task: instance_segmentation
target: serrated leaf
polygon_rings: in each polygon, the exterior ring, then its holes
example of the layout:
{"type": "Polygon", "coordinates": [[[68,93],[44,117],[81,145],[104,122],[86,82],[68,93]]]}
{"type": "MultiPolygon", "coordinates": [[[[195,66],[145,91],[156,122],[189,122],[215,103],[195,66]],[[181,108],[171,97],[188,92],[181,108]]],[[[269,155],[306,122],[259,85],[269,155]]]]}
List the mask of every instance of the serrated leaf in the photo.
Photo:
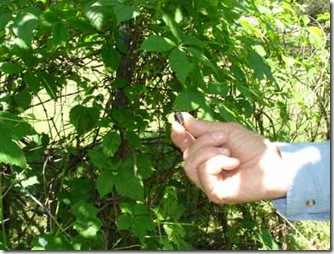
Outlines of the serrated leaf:
{"type": "Polygon", "coordinates": [[[188,58],[185,52],[177,48],[174,48],[169,55],[169,64],[172,70],[175,71],[176,75],[178,79],[181,83],[184,83],[189,74],[192,70],[194,66],[188,59],[188,58]]]}
{"type": "Polygon", "coordinates": [[[206,103],[204,94],[196,90],[188,90],[181,92],[176,98],[174,104],[176,109],[182,111],[188,111],[197,109],[203,107],[201,108],[206,107],[206,103]]]}
{"type": "Polygon", "coordinates": [[[180,42],[182,41],[182,34],[181,30],[178,26],[176,22],[172,19],[171,19],[169,15],[165,13],[162,18],[166,24],[170,29],[172,33],[179,43],[180,42]]]}
{"type": "Polygon", "coordinates": [[[132,224],[132,218],[130,216],[126,214],[121,214],[123,215],[119,215],[117,219],[117,226],[119,230],[126,230],[130,228],[131,228],[132,224]]]}
{"type": "Polygon", "coordinates": [[[152,220],[149,216],[139,216],[134,219],[133,220],[132,229],[133,233],[139,237],[141,241],[142,243],[148,231],[154,231],[154,224],[152,220]]]}
{"type": "Polygon", "coordinates": [[[67,41],[68,37],[68,31],[66,27],[62,22],[58,22],[52,26],[53,38],[53,44],[56,46],[66,46],[67,41]]]}
{"type": "MultiPolygon", "coordinates": [[[[8,138],[3,136],[0,136],[0,163],[1,163],[18,166],[24,168],[26,167],[26,159],[23,152],[17,144],[13,142],[8,138]]],[[[3,135],[3,133],[0,134],[3,135]]]]}
{"type": "Polygon", "coordinates": [[[272,75],[271,69],[270,67],[258,53],[253,50],[251,50],[248,52],[247,59],[248,63],[251,69],[252,68],[254,71],[254,73],[257,78],[261,80],[262,79],[266,76],[269,80],[273,81],[275,80],[273,76],[272,75]]]}
{"type": "Polygon", "coordinates": [[[0,12],[0,29],[3,30],[7,24],[12,18],[12,12],[8,9],[1,9],[0,12]]]}
{"type": "Polygon", "coordinates": [[[137,167],[138,173],[142,178],[142,179],[146,179],[152,176],[153,172],[153,167],[151,161],[149,157],[143,154],[138,154],[136,158],[137,167]]]}
{"type": "Polygon", "coordinates": [[[144,198],[144,191],[143,184],[141,179],[134,175],[134,167],[132,161],[133,160],[128,160],[123,163],[123,164],[118,173],[116,177],[115,182],[116,191],[121,195],[125,197],[127,197],[133,200],[143,200],[144,198]]]}
{"type": "Polygon", "coordinates": [[[154,52],[164,52],[169,51],[176,46],[176,44],[168,38],[155,35],[150,35],[142,44],[140,48],[142,50],[144,50],[154,52]]]}
{"type": "Polygon", "coordinates": [[[28,135],[32,135],[36,133],[34,129],[31,126],[31,125],[26,122],[21,118],[13,114],[6,112],[0,112],[0,139],[6,137],[10,139],[18,140],[28,135]]]}
{"type": "Polygon", "coordinates": [[[101,198],[108,194],[112,192],[114,185],[114,178],[113,173],[111,170],[105,169],[107,170],[103,170],[99,175],[96,181],[96,186],[99,194],[101,198]]]}
{"type": "Polygon", "coordinates": [[[120,64],[120,57],[117,51],[114,49],[109,45],[104,45],[101,51],[101,57],[106,69],[109,70],[116,70],[119,68],[120,64]]]}
{"type": "Polygon", "coordinates": [[[142,204],[134,204],[126,202],[124,202],[120,205],[122,213],[126,213],[124,214],[119,216],[118,221],[119,222],[118,227],[120,229],[127,229],[131,227],[131,229],[135,235],[137,235],[140,239],[143,242],[144,238],[148,231],[154,231],[155,227],[152,219],[146,206],[142,204]]]}
{"type": "Polygon", "coordinates": [[[3,72],[7,74],[18,74],[22,72],[23,72],[24,69],[19,65],[18,64],[10,63],[3,63],[2,65],[1,63],[0,70],[3,72]]]}
{"type": "Polygon", "coordinates": [[[115,154],[122,142],[119,132],[114,131],[110,131],[105,135],[103,139],[102,144],[103,151],[106,156],[111,156],[115,154]]]}
{"type": "Polygon", "coordinates": [[[197,38],[197,37],[185,34],[183,34],[182,37],[182,44],[184,45],[188,45],[195,46],[201,48],[203,48],[205,45],[206,44],[197,38]]]}
{"type": "Polygon", "coordinates": [[[117,25],[118,25],[123,22],[134,18],[138,16],[140,14],[140,10],[138,7],[132,6],[127,6],[120,4],[118,4],[113,7],[117,20],[117,25]]]}
{"type": "Polygon", "coordinates": [[[199,60],[206,66],[209,68],[219,77],[219,70],[217,66],[212,62],[209,59],[203,52],[193,47],[186,47],[187,51],[195,58],[199,60]]]}
{"type": "Polygon", "coordinates": [[[102,150],[103,149],[95,148],[97,149],[93,149],[88,152],[89,161],[96,167],[99,169],[109,169],[113,167],[112,163],[111,162],[104,154],[102,150]]]}
{"type": "Polygon", "coordinates": [[[13,101],[13,105],[18,109],[20,110],[24,110],[28,108],[30,106],[32,99],[32,97],[29,91],[30,90],[26,88],[21,90],[12,96],[13,101]]]}
{"type": "Polygon", "coordinates": [[[73,206],[72,207],[72,212],[75,217],[76,217],[76,221],[73,227],[77,232],[85,238],[95,238],[100,229],[102,225],[102,223],[98,217],[96,215],[98,211],[98,209],[91,205],[83,201],[79,201],[73,206]]]}
{"type": "Polygon", "coordinates": [[[75,128],[78,134],[78,135],[82,135],[91,130],[96,124],[99,119],[100,111],[95,107],[88,107],[80,105],[75,105],[70,111],[70,122],[75,128]]]}
{"type": "Polygon", "coordinates": [[[14,32],[17,37],[23,41],[24,41],[29,47],[34,37],[34,30],[38,27],[39,23],[38,17],[37,14],[38,10],[34,8],[27,8],[27,9],[17,15],[16,19],[14,20],[13,29],[14,32]]]}

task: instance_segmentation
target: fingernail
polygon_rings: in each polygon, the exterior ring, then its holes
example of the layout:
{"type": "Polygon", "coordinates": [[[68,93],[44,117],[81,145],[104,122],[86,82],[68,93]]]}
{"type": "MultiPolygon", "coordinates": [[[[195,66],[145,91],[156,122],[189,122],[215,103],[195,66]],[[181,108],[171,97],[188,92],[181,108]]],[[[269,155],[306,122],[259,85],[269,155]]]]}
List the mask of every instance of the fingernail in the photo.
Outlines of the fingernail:
{"type": "Polygon", "coordinates": [[[217,140],[219,140],[223,139],[224,135],[222,132],[214,132],[212,135],[213,138],[217,140]]]}

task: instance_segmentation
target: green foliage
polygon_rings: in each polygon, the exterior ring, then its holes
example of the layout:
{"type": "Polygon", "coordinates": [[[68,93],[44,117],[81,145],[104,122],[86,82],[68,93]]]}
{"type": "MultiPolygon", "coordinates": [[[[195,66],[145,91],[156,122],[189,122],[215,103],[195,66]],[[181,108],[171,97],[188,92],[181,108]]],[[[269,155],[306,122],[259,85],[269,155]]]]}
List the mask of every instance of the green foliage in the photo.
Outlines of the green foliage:
{"type": "Polygon", "coordinates": [[[173,0],[164,1],[74,0],[40,1],[4,0],[0,2],[0,208],[0,248],[18,250],[109,250],[138,249],[155,250],[224,249],[263,250],[322,249],[329,249],[329,226],[325,223],[312,226],[319,229],[319,237],[313,237],[304,223],[286,223],[267,202],[222,207],[209,203],[206,197],[183,175],[180,152],[170,142],[170,114],[176,110],[187,110],[202,119],[239,122],[271,139],[290,142],[323,140],[330,139],[329,12],[313,17],[302,14],[303,6],[289,1],[252,0],[246,1],[193,0],[185,2],[173,0]],[[320,242],[317,246],[307,239],[320,242]]]}

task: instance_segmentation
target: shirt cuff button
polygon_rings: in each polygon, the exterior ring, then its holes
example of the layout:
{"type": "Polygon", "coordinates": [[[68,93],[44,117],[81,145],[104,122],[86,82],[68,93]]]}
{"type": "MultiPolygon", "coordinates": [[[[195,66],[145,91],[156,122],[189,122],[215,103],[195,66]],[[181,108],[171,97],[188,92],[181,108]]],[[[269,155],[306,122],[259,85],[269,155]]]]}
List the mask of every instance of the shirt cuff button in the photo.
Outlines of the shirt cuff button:
{"type": "Polygon", "coordinates": [[[315,200],[311,199],[312,200],[307,200],[306,202],[306,206],[309,207],[311,207],[315,205],[316,204],[315,200]]]}

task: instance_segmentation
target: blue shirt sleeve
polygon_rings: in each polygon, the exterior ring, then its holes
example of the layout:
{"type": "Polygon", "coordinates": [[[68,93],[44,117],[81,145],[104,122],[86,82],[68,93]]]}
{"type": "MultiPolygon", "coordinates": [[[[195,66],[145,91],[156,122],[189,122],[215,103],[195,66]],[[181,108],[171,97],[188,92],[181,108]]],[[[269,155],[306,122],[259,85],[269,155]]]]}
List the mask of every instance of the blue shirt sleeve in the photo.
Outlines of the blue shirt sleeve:
{"type": "Polygon", "coordinates": [[[287,187],[287,197],[273,200],[274,207],[276,208],[277,212],[289,220],[320,220],[325,221],[330,220],[330,142],[324,142],[322,143],[298,143],[294,144],[276,143],[276,145],[280,148],[282,157],[284,161],[284,165],[289,168],[289,179],[287,187]]]}

